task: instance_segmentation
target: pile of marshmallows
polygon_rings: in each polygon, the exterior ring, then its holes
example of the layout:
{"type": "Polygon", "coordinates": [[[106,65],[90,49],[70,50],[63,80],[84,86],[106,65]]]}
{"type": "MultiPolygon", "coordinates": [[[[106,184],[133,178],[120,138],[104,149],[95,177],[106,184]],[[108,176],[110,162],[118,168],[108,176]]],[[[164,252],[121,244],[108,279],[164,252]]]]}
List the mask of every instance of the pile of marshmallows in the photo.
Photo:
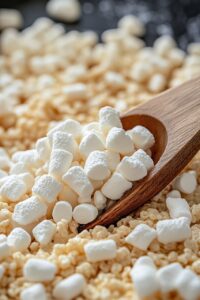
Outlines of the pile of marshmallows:
{"type": "MultiPolygon", "coordinates": [[[[77,121],[67,120],[58,124],[49,131],[46,137],[39,139],[36,144],[36,149],[16,152],[11,161],[2,149],[0,160],[0,196],[2,200],[13,204],[12,222],[15,229],[9,234],[8,241],[20,251],[28,247],[31,239],[28,232],[32,232],[36,241],[43,245],[50,243],[56,231],[56,223],[63,219],[68,223],[73,219],[80,224],[86,224],[94,220],[103,209],[112,201],[118,200],[127,190],[131,189],[133,183],[145,177],[154,164],[150,156],[150,149],[156,140],[149,130],[141,126],[137,126],[126,132],[123,128],[118,113],[112,107],[105,107],[99,111],[99,122],[94,122],[82,127],[77,121]],[[9,174],[5,171],[7,167],[9,174]]],[[[9,253],[7,248],[4,253],[9,253]]]]}

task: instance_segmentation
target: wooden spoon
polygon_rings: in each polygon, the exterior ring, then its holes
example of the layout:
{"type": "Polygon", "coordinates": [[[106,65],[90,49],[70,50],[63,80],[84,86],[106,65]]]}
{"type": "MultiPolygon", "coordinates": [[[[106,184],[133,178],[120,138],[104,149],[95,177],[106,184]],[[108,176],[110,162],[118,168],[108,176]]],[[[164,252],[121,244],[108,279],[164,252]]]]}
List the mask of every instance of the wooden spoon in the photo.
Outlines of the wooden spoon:
{"type": "Polygon", "coordinates": [[[192,158],[200,149],[200,78],[196,78],[176,88],[171,89],[163,93],[144,104],[124,114],[121,118],[122,123],[125,130],[130,129],[136,125],[142,125],[149,129],[153,134],[156,141],[154,146],[151,150],[155,166],[149,174],[143,179],[137,182],[130,191],[129,191],[118,201],[112,206],[100,215],[97,219],[86,225],[80,226],[80,230],[93,228],[96,225],[103,225],[107,226],[130,214],[135,209],[142,205],[157,194],[171,182],[188,163],[192,158]]]}

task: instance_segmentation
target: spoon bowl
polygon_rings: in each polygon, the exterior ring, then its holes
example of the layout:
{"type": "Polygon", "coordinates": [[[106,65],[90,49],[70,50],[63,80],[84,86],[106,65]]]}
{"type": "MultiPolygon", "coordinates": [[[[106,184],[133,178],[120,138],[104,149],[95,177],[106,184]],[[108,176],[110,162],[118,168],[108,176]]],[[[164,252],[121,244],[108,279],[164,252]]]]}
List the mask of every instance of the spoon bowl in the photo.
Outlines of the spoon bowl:
{"type": "Polygon", "coordinates": [[[88,229],[92,228],[97,225],[102,225],[107,226],[116,222],[121,218],[126,216],[142,205],[156,195],[170,183],[189,162],[192,158],[200,149],[200,78],[196,78],[176,88],[170,89],[137,108],[125,113],[121,118],[122,123],[125,130],[130,129],[137,125],[142,125],[151,131],[155,138],[155,144],[152,148],[152,156],[155,166],[146,177],[134,184],[131,190],[125,193],[122,197],[90,223],[79,227],[79,230],[88,229]]]}

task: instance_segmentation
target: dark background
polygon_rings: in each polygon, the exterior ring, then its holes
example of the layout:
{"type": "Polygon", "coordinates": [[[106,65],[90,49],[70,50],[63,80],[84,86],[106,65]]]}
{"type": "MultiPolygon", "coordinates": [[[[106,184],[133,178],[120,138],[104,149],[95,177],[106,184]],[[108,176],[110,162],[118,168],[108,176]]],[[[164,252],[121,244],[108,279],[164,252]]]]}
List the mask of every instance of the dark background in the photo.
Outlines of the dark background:
{"type": "MultiPolygon", "coordinates": [[[[119,19],[126,14],[133,14],[139,17],[146,25],[146,32],[144,39],[149,46],[151,46],[154,40],[159,36],[163,34],[170,34],[174,37],[182,49],[186,49],[187,44],[190,42],[200,41],[200,0],[120,0],[81,0],[82,10],[83,13],[80,21],[73,24],[65,24],[66,32],[73,29],[82,31],[90,29],[94,30],[100,34],[105,30],[111,28],[115,28],[119,19]]],[[[20,10],[24,18],[24,27],[31,25],[35,19],[42,16],[46,16],[45,5],[47,1],[45,0],[0,0],[0,4],[1,8],[16,8],[20,10]]]]}

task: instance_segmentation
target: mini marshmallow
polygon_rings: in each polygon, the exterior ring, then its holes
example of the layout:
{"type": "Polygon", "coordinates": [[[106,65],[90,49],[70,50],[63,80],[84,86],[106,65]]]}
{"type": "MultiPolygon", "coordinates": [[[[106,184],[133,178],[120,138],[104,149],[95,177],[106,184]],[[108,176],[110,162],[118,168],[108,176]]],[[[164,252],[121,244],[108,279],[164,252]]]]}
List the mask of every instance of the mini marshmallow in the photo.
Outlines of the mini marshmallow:
{"type": "Polygon", "coordinates": [[[36,167],[40,166],[40,163],[37,152],[35,149],[31,149],[31,150],[22,151],[18,151],[13,154],[12,158],[13,162],[22,162],[26,164],[26,165],[31,167],[36,167]]]}
{"type": "Polygon", "coordinates": [[[156,227],[158,241],[165,244],[175,242],[179,242],[183,241],[191,236],[191,230],[189,224],[188,218],[182,217],[179,218],[170,220],[162,220],[157,222],[156,227]]]}
{"type": "Polygon", "coordinates": [[[80,295],[86,286],[86,281],[83,275],[81,274],[74,274],[72,275],[56,284],[56,285],[53,291],[53,295],[56,299],[61,300],[70,300],[74,299],[80,295]]]}
{"type": "Polygon", "coordinates": [[[30,287],[23,289],[20,296],[20,300],[47,300],[47,297],[44,286],[42,284],[38,283],[39,284],[35,284],[30,287]]]}
{"type": "Polygon", "coordinates": [[[50,159],[49,168],[49,174],[59,178],[69,169],[73,160],[73,155],[69,152],[64,150],[58,149],[54,149],[56,150],[52,150],[50,159]]]}
{"type": "Polygon", "coordinates": [[[89,133],[85,136],[83,138],[80,143],[79,148],[81,155],[85,158],[87,158],[90,153],[96,150],[100,150],[100,151],[105,149],[105,147],[102,142],[100,138],[94,133],[92,132],[93,133],[89,133]]]}
{"type": "Polygon", "coordinates": [[[148,155],[147,154],[144,150],[140,149],[136,151],[131,157],[134,159],[139,160],[143,163],[147,170],[148,171],[152,169],[154,165],[154,163],[150,156],[148,155]]]}
{"type": "Polygon", "coordinates": [[[74,155],[75,154],[76,146],[77,146],[75,141],[72,135],[68,133],[64,132],[62,132],[58,131],[53,134],[52,141],[52,146],[54,150],[57,149],[65,150],[68,151],[74,155]]]}
{"type": "Polygon", "coordinates": [[[66,95],[66,96],[69,102],[70,101],[83,100],[87,98],[87,86],[85,84],[81,83],[76,83],[71,85],[65,86],[64,86],[62,90],[64,95],[66,95]]]}
{"type": "Polygon", "coordinates": [[[86,174],[90,179],[97,180],[103,180],[109,177],[111,173],[108,167],[108,160],[105,152],[99,151],[94,151],[90,153],[85,163],[84,169],[86,174]]]}
{"type": "Polygon", "coordinates": [[[96,191],[94,194],[94,203],[97,209],[100,210],[105,208],[106,206],[107,199],[106,198],[101,192],[102,191],[96,191]]]}
{"type": "Polygon", "coordinates": [[[105,152],[107,156],[109,170],[110,169],[112,172],[116,170],[117,166],[120,162],[120,157],[119,153],[114,152],[109,150],[106,150],[105,152]]]}
{"type": "Polygon", "coordinates": [[[95,206],[91,204],[84,203],[76,206],[73,211],[73,217],[76,222],[80,224],[87,224],[94,220],[97,216],[98,215],[98,211],[96,207],[95,206]]]}
{"type": "Polygon", "coordinates": [[[178,263],[173,263],[159,269],[157,272],[157,278],[162,292],[165,293],[175,290],[176,286],[176,280],[180,274],[183,269],[181,265],[178,263]]]}
{"type": "Polygon", "coordinates": [[[27,164],[26,164],[23,162],[19,162],[17,163],[12,165],[10,169],[10,172],[8,172],[12,175],[20,175],[18,174],[29,172],[29,168],[28,168],[27,164]]]}
{"type": "Polygon", "coordinates": [[[102,134],[100,128],[100,126],[98,122],[92,122],[88,124],[83,126],[82,131],[82,135],[85,136],[90,133],[94,133],[99,136],[100,135],[102,134]]]}
{"type": "Polygon", "coordinates": [[[7,240],[7,236],[4,234],[0,234],[0,243],[8,241],[7,240]]]}
{"type": "Polygon", "coordinates": [[[108,199],[116,200],[120,199],[127,190],[131,189],[132,185],[132,183],[128,181],[120,174],[116,172],[115,172],[102,187],[101,191],[105,197],[110,198],[108,199]]]}
{"type": "Polygon", "coordinates": [[[156,269],[154,265],[148,264],[137,264],[139,265],[135,265],[131,271],[131,277],[134,284],[134,287],[139,297],[142,297],[140,298],[151,296],[158,291],[159,291],[159,285],[156,276],[156,269]]]}
{"type": "Polygon", "coordinates": [[[0,9],[0,30],[11,27],[16,28],[20,28],[22,26],[23,22],[23,18],[20,12],[21,11],[19,11],[15,9],[8,9],[2,8],[4,9],[0,9]]]}
{"type": "MultiPolygon", "coordinates": [[[[81,134],[82,128],[79,122],[75,120],[69,119],[68,119],[64,121],[59,123],[59,124],[50,130],[47,135],[50,140],[51,141],[53,137],[54,133],[59,132],[67,133],[67,134],[71,135],[75,138],[79,138],[81,134]]],[[[68,149],[64,149],[64,150],[68,150],[69,151],[68,149]]]]}
{"type": "Polygon", "coordinates": [[[148,266],[156,270],[156,267],[152,259],[148,256],[142,256],[140,257],[139,257],[136,261],[134,265],[134,269],[135,268],[145,265],[143,266],[148,266]]]}
{"type": "Polygon", "coordinates": [[[167,208],[169,209],[169,213],[171,218],[176,219],[174,218],[184,217],[188,218],[189,222],[191,222],[192,217],[188,203],[185,199],[181,198],[175,198],[167,197],[166,202],[167,208]]]}
{"type": "Polygon", "coordinates": [[[30,191],[32,188],[34,184],[34,177],[31,173],[27,172],[26,173],[22,173],[17,176],[25,183],[26,187],[26,192],[30,191]]]}
{"type": "Polygon", "coordinates": [[[117,252],[117,248],[116,243],[114,240],[110,239],[111,240],[105,240],[91,241],[87,243],[84,247],[85,254],[88,261],[91,262],[96,262],[101,261],[114,259],[116,256],[117,252]]]}
{"type": "Polygon", "coordinates": [[[185,300],[198,300],[200,296],[200,280],[198,276],[192,271],[188,269],[183,269],[182,271],[176,279],[175,286],[176,284],[176,289],[177,289],[181,297],[185,300]]]}
{"type": "Polygon", "coordinates": [[[152,133],[146,128],[142,126],[138,125],[139,126],[136,126],[132,129],[127,132],[130,136],[131,137],[136,148],[146,150],[149,148],[151,148],[155,142],[155,139],[152,133]]]}
{"type": "Polygon", "coordinates": [[[94,189],[93,188],[93,187],[87,176],[82,168],[78,166],[74,166],[76,167],[71,167],[63,177],[63,181],[69,185],[79,196],[82,196],[91,197],[92,194],[94,189]]]}
{"type": "Polygon", "coordinates": [[[55,201],[58,195],[61,190],[61,184],[56,181],[52,176],[48,175],[44,175],[40,177],[39,178],[35,183],[32,189],[32,192],[38,196],[43,199],[48,203],[51,203],[55,201]]]}
{"type": "Polygon", "coordinates": [[[51,242],[56,231],[56,226],[52,221],[48,220],[44,220],[38,224],[33,228],[32,232],[35,239],[38,242],[42,245],[46,245],[51,242]]]}
{"type": "Polygon", "coordinates": [[[197,186],[197,182],[196,177],[193,173],[187,172],[186,172],[175,178],[173,185],[174,188],[179,190],[181,192],[186,194],[190,194],[193,193],[197,186]]]}
{"type": "Polygon", "coordinates": [[[26,185],[23,180],[22,180],[16,175],[13,175],[9,176],[1,187],[0,191],[0,195],[5,198],[12,202],[16,202],[20,200],[21,197],[26,193],[27,189],[26,185]]]}
{"type": "Polygon", "coordinates": [[[128,180],[133,181],[137,181],[143,178],[147,175],[147,170],[145,166],[139,159],[135,159],[131,157],[124,157],[121,161],[117,168],[117,171],[121,174],[128,180]]]}
{"type": "Polygon", "coordinates": [[[31,258],[25,263],[24,267],[23,272],[25,279],[31,282],[33,282],[42,281],[40,282],[50,281],[54,279],[56,271],[56,268],[54,264],[44,259],[31,258]]]}
{"type": "Polygon", "coordinates": [[[142,250],[147,250],[147,249],[151,243],[156,237],[156,230],[152,228],[145,224],[140,224],[135,227],[135,228],[125,239],[126,242],[142,250]]]}
{"type": "Polygon", "coordinates": [[[5,270],[6,269],[2,266],[4,265],[0,265],[0,280],[1,280],[4,274],[5,270]]]}
{"type": "Polygon", "coordinates": [[[49,141],[48,137],[44,137],[39,139],[38,139],[36,143],[36,148],[38,156],[39,159],[43,161],[47,161],[49,159],[50,153],[50,148],[49,141]]]}
{"type": "Polygon", "coordinates": [[[8,256],[9,256],[10,252],[10,247],[9,247],[7,242],[5,241],[3,242],[1,242],[0,245],[0,260],[8,256]]]}
{"type": "Polygon", "coordinates": [[[7,242],[9,246],[14,252],[18,251],[22,252],[21,251],[27,250],[31,242],[31,237],[29,233],[22,228],[18,227],[16,228],[14,228],[10,233],[7,238],[7,242]]]}
{"type": "Polygon", "coordinates": [[[77,201],[78,196],[69,186],[65,185],[64,186],[63,184],[62,189],[58,196],[58,200],[60,201],[64,200],[70,203],[71,204],[73,208],[78,204],[77,201]]]}
{"type": "Polygon", "coordinates": [[[134,149],[134,146],[132,141],[130,137],[125,131],[125,130],[121,128],[113,127],[109,132],[106,139],[106,145],[107,149],[121,154],[124,155],[128,154],[133,153],[134,149]]]}
{"type": "Polygon", "coordinates": [[[177,190],[171,190],[167,195],[167,197],[172,198],[181,198],[181,193],[177,190]]]}
{"type": "Polygon", "coordinates": [[[52,216],[54,220],[56,223],[62,220],[63,219],[67,221],[69,223],[71,221],[72,217],[72,208],[71,204],[65,201],[60,201],[56,203],[53,209],[52,216]]]}
{"type": "Polygon", "coordinates": [[[13,220],[17,223],[21,225],[27,225],[32,223],[38,220],[46,214],[47,210],[47,206],[36,197],[37,196],[33,196],[15,205],[14,211],[12,217],[13,220]]]}
{"type": "Polygon", "coordinates": [[[100,128],[106,135],[110,129],[114,127],[122,128],[122,124],[120,119],[119,117],[119,113],[114,109],[110,107],[106,106],[106,107],[100,109],[99,114],[99,118],[100,128]]]}

